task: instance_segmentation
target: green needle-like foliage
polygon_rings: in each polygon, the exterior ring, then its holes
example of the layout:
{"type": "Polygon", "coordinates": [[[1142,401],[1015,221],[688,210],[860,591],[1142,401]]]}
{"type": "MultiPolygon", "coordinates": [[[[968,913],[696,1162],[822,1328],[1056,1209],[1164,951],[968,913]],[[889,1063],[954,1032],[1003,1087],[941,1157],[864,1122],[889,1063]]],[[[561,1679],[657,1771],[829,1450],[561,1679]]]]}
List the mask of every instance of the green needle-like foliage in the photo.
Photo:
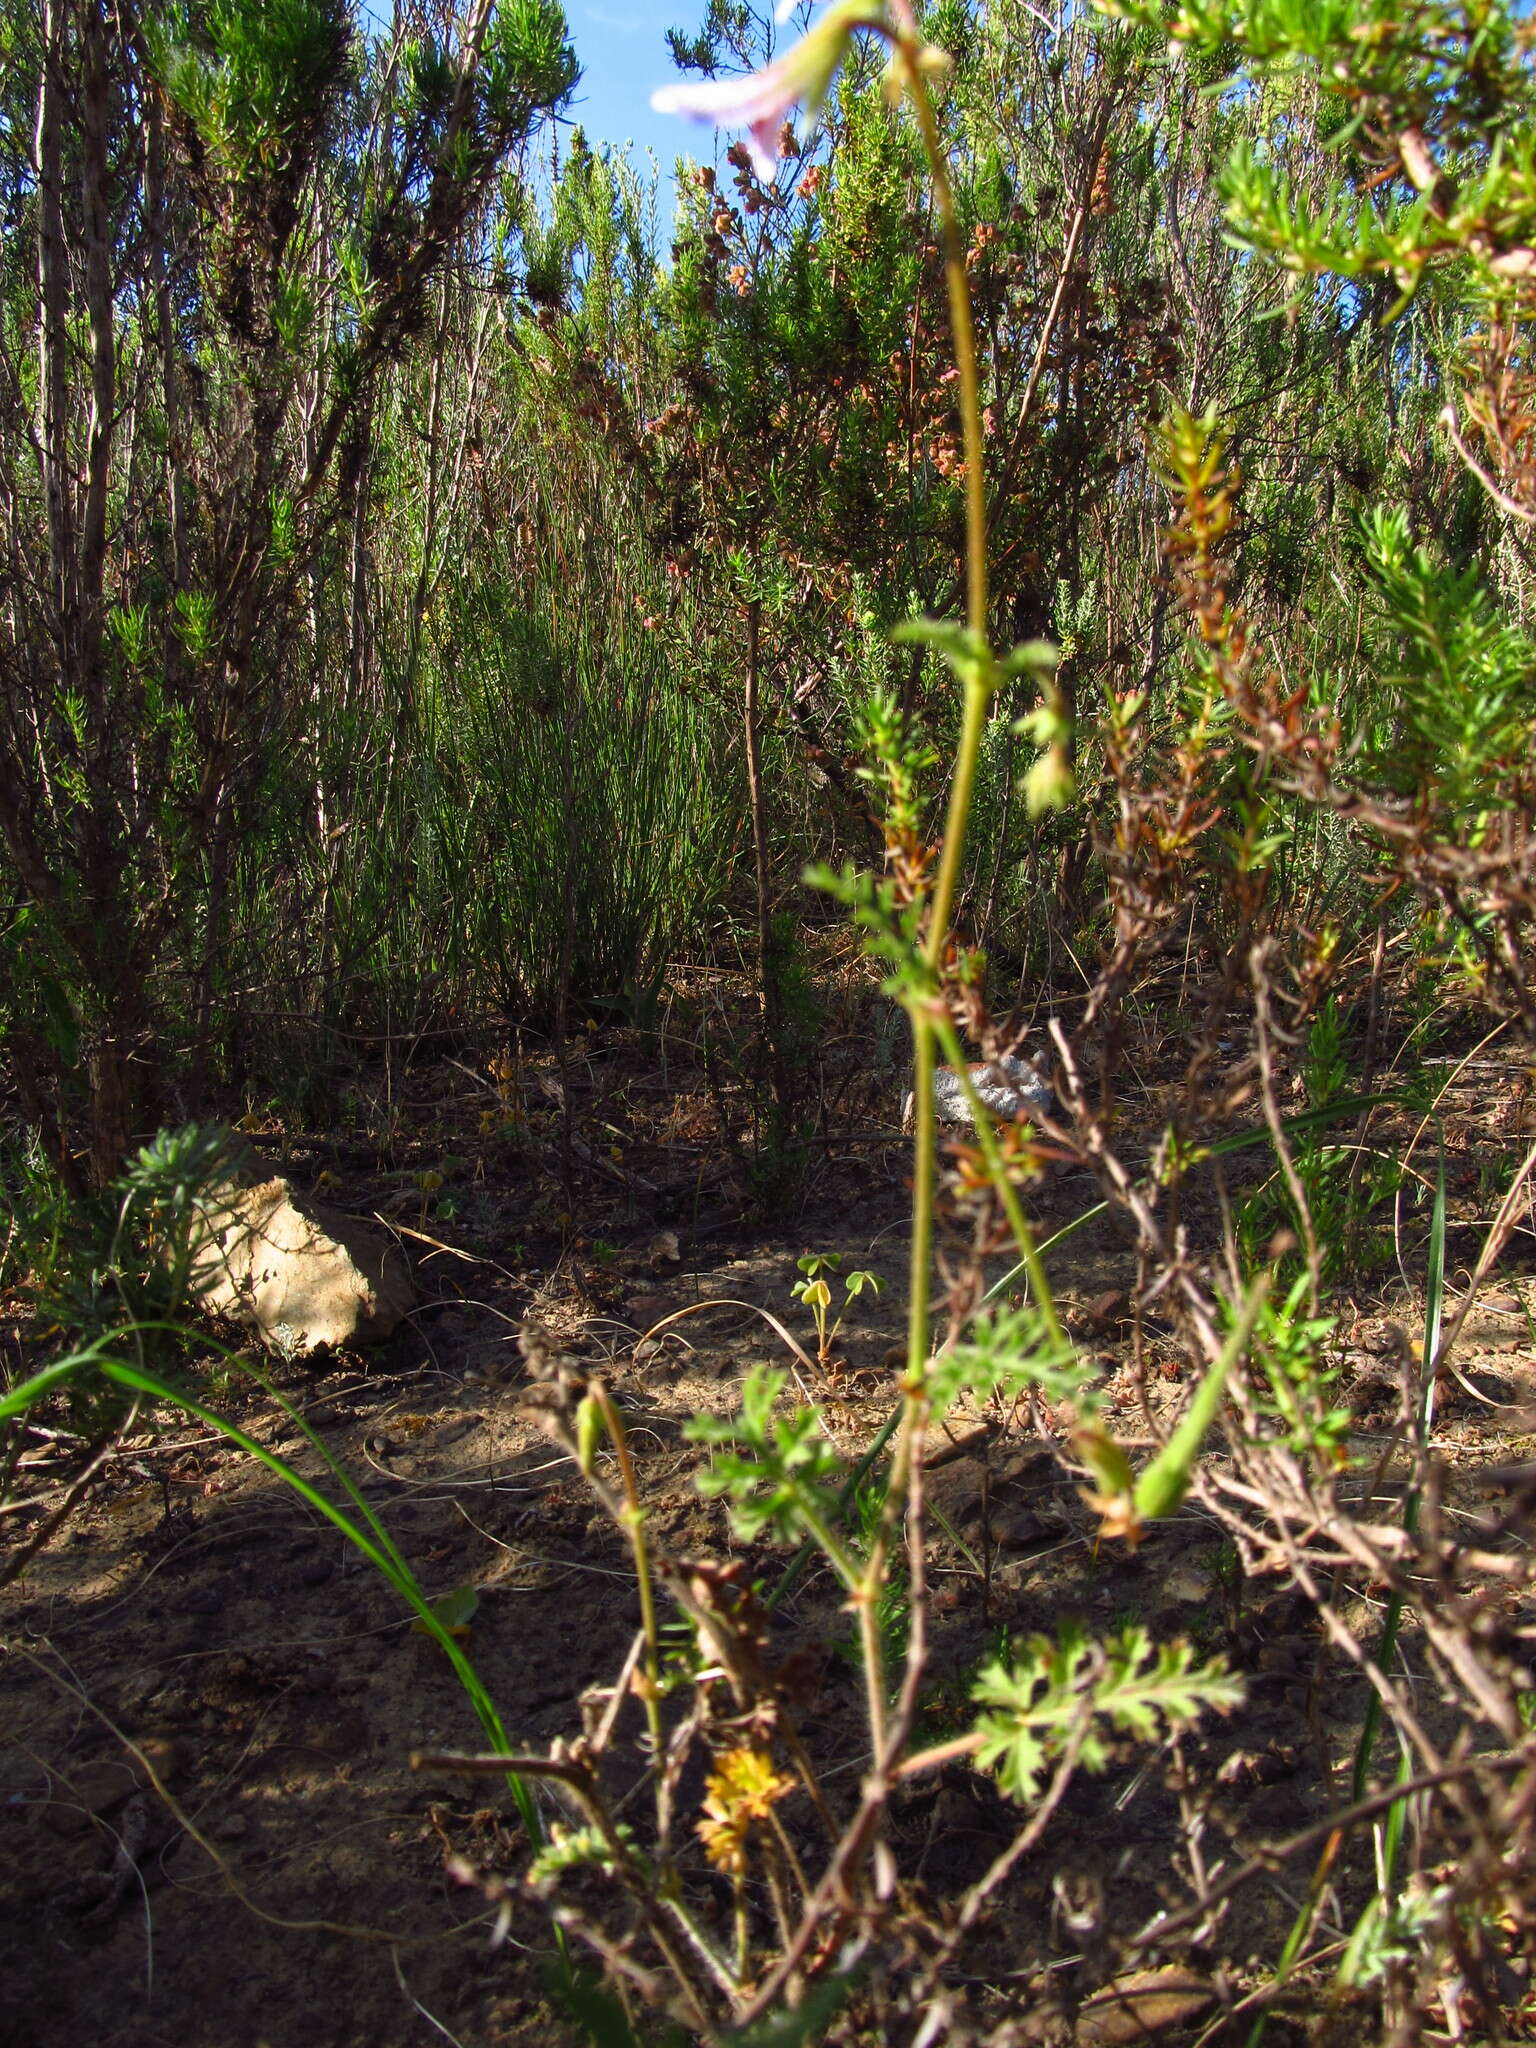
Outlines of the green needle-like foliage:
{"type": "Polygon", "coordinates": [[[1481,813],[1511,805],[1531,774],[1530,739],[1536,712],[1536,642],[1497,605],[1475,567],[1452,568],[1413,540],[1402,508],[1375,507],[1367,516],[1364,535],[1366,559],[1377,590],[1377,624],[1385,652],[1395,639],[1402,652],[1401,666],[1384,674],[1386,716],[1374,734],[1366,759],[1371,773],[1422,811],[1432,806],[1449,832],[1476,828],[1481,813]]]}

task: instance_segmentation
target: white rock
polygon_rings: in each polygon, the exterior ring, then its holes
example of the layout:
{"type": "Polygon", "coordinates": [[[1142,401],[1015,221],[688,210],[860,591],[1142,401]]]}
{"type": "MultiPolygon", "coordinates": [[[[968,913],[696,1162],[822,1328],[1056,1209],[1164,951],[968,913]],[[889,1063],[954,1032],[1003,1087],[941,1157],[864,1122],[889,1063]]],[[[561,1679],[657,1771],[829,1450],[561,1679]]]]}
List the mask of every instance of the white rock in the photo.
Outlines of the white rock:
{"type": "Polygon", "coordinates": [[[202,1204],[206,1234],[192,1264],[192,1289],[202,1308],[256,1330],[271,1348],[291,1357],[338,1346],[374,1343],[386,1338],[415,1304],[415,1291],[403,1256],[390,1236],[300,1195],[280,1176],[250,1188],[229,1186],[210,1192],[202,1204]]]}
{"type": "MultiPolygon", "coordinates": [[[[1034,1120],[1054,1107],[1054,1093],[1047,1079],[1031,1061],[1013,1055],[990,1062],[973,1064],[967,1069],[974,1092],[998,1121],[1034,1120]]],[[[934,1108],[939,1122],[970,1128],[974,1123],[958,1076],[949,1068],[939,1068],[934,1075],[934,1108]]],[[[914,1121],[915,1095],[909,1091],[903,1105],[903,1130],[911,1130],[914,1121]]]]}

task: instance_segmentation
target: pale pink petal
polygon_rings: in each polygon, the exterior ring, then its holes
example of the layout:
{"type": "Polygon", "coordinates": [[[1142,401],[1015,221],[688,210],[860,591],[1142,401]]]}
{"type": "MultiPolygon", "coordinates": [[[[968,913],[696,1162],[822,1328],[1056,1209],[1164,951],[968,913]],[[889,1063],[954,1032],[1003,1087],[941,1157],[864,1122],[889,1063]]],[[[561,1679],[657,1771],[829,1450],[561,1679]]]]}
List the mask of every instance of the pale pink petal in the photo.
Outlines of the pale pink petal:
{"type": "Polygon", "coordinates": [[[788,112],[797,102],[799,93],[772,79],[769,71],[732,79],[673,84],[653,92],[650,106],[659,113],[680,115],[698,121],[727,126],[746,125],[788,112]]]}
{"type": "Polygon", "coordinates": [[[763,184],[771,184],[777,175],[780,161],[779,140],[784,124],[785,110],[772,112],[749,126],[747,146],[756,174],[763,184]]]}
{"type": "Polygon", "coordinates": [[[652,95],[651,105],[658,113],[673,113],[713,125],[746,128],[754,168],[762,182],[772,182],[778,167],[778,137],[784,123],[802,97],[802,82],[796,75],[782,75],[777,64],[761,72],[736,79],[665,86],[652,95]]]}
{"type": "Polygon", "coordinates": [[[783,56],[760,71],[739,78],[670,84],[659,89],[650,97],[653,110],[722,126],[745,128],[754,169],[765,184],[777,176],[779,132],[794,108],[803,102],[814,122],[852,29],[877,26],[882,18],[883,0],[837,0],[820,18],[815,27],[783,56]]]}
{"type": "Polygon", "coordinates": [[[659,113],[682,115],[693,119],[725,122],[750,118],[767,99],[775,96],[775,85],[770,72],[759,72],[731,78],[672,83],[656,89],[651,96],[651,107],[659,113]]]}

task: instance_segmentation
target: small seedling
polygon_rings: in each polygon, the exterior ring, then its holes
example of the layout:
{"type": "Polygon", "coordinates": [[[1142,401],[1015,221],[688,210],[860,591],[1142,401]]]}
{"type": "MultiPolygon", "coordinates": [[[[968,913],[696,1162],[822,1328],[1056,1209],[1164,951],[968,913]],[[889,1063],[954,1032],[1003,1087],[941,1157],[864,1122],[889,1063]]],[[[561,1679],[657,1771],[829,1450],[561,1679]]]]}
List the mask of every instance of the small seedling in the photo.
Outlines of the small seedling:
{"type": "Polygon", "coordinates": [[[804,1278],[793,1285],[791,1294],[810,1308],[816,1325],[818,1362],[824,1369],[831,1363],[832,1349],[854,1300],[866,1289],[877,1296],[883,1285],[881,1278],[872,1271],[863,1268],[850,1273],[844,1281],[845,1299],[835,1320],[830,1320],[833,1297],[828,1275],[836,1277],[841,1273],[841,1254],[811,1254],[803,1255],[796,1263],[804,1278]]]}

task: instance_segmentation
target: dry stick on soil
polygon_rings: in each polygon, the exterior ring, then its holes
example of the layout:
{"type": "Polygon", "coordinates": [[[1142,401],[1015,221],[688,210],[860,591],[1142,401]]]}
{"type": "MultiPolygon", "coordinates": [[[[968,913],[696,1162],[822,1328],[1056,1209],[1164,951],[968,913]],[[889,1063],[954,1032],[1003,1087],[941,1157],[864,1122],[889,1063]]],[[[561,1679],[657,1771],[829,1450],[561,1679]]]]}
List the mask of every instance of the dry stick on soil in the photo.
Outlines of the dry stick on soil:
{"type": "MultiPolygon", "coordinates": [[[[735,1700],[738,1713],[747,1716],[761,1707],[764,1692],[770,1690],[753,1642],[743,1648],[733,1628],[731,1617],[689,1585],[690,1569],[664,1557],[658,1564],[659,1573],[667,1580],[672,1599],[689,1617],[725,1674],[735,1700]]],[[[837,1828],[809,1755],[791,1720],[778,1715],[774,1731],[784,1743],[829,1843],[836,1843],[837,1828]]],[[[810,1887],[799,1878],[802,1898],[810,1887]]]]}
{"type": "MultiPolygon", "coordinates": [[[[204,1852],[233,1897],[259,1921],[285,1931],[318,1932],[395,1947],[427,1947],[441,1942],[442,1934],[418,1936],[319,1918],[297,1918],[274,1913],[252,1896],[236,1878],[229,1864],[170,1791],[150,1755],[126,1733],[72,1676],[66,1678],[26,1647],[13,1642],[0,1647],[4,1651],[25,1657],[48,1681],[77,1700],[91,1714],[95,1716],[134,1759],[179,1828],[204,1852]]],[[[56,1648],[52,1656],[64,1662],[56,1648]]]]}
{"type": "MultiPolygon", "coordinates": [[[[863,1909],[848,1883],[867,1853],[877,1845],[878,1826],[892,1788],[901,1774],[901,1757],[917,1715],[926,1646],[926,1585],[922,1527],[922,1474],[920,1461],[914,1461],[906,1495],[910,1510],[907,1523],[909,1567],[912,1576],[911,1635],[903,1682],[887,1731],[886,1744],[864,1784],[860,1804],[814,1894],[807,1901],[799,1927],[744,2012],[737,2019],[743,2028],[764,2017],[799,1979],[804,1962],[819,1945],[823,1956],[831,1953],[847,1925],[863,1909]]],[[[877,1892],[882,1901],[894,1887],[894,1869],[877,1876],[877,1892]]]]}
{"type": "Polygon", "coordinates": [[[1411,1538],[1398,1527],[1376,1528],[1356,1521],[1331,1495],[1309,1485],[1297,1460],[1280,1445],[1260,1445],[1244,1461],[1255,1484],[1243,1488],[1222,1477],[1215,1485],[1239,1498],[1244,1492],[1275,1526],[1289,1569],[1318,1606],[1325,1627],[1371,1679],[1392,1717],[1431,1763],[1438,1757],[1407,1703],[1397,1696],[1321,1594],[1311,1575],[1311,1562],[1291,1532],[1297,1526],[1325,1536],[1335,1547],[1338,1564],[1362,1571],[1368,1580],[1384,1583],[1412,1609],[1433,1649],[1456,1674],[1466,1701],[1512,1742],[1519,1740],[1522,1724],[1508,1682],[1500,1684],[1471,1635],[1467,1619],[1458,1612],[1449,1622],[1417,1582],[1405,1558],[1411,1538]]]}
{"type": "MultiPolygon", "coordinates": [[[[652,1877],[637,1863],[611,1817],[589,1764],[562,1755],[497,1757],[493,1754],[449,1752],[413,1752],[409,1760],[412,1770],[438,1770],[467,1776],[510,1774],[562,1785],[569,1791],[603,1841],[613,1869],[638,1908],[647,1927],[689,2003],[696,2024],[710,2032],[709,2019],[700,1994],[664,1920],[652,1877]]],[[[667,1900],[691,1948],[720,1991],[733,1999],[738,1989],[733,1974],[673,1897],[667,1900]]]]}
{"type": "MultiPolygon", "coordinates": [[[[1246,1546],[1258,1535],[1250,1515],[1267,1523],[1295,1582],[1318,1599],[1311,1572],[1319,1534],[1334,1547],[1333,1569],[1347,1568],[1396,1586],[1415,1605],[1434,1650],[1455,1674],[1464,1698],[1492,1720],[1511,1741],[1519,1739],[1504,1691],[1484,1667],[1475,1644],[1459,1620],[1449,1622],[1415,1594],[1409,1564],[1395,1562],[1404,1547],[1400,1531],[1377,1531],[1358,1524],[1310,1484],[1298,1460],[1255,1436],[1238,1447],[1238,1462],[1254,1483],[1201,1479],[1208,1503],[1246,1546]],[[1232,1516],[1211,1492],[1241,1500],[1249,1513],[1232,1516]]],[[[1352,1638],[1339,1617],[1318,1600],[1325,1627],[1371,1682],[1404,1732],[1434,1768],[1441,1760],[1406,1699],[1352,1638]]],[[[1273,1017],[1266,1012],[1264,1081],[1271,1132],[1279,1121],[1267,1041],[1273,1034],[1273,1017]]],[[[1141,1229],[1144,1253],[1170,1272],[1154,1227],[1141,1229]]],[[[1517,1186],[1495,1224],[1501,1236],[1509,1230],[1521,1195],[1517,1186]]],[[[1256,1000],[1267,1004],[1270,993],[1262,962],[1255,959],[1256,1000]]],[[[1123,1173],[1109,1178],[1134,1215],[1137,1206],[1123,1173]]],[[[1190,1274],[1181,1288],[1188,1309],[1199,1291],[1190,1274]]],[[[1404,1795],[1400,1787],[1384,1795],[1376,1810],[1383,1810],[1404,1795]]],[[[1480,1261],[1474,1291],[1492,1261],[1480,1261]]],[[[1151,1216],[1136,1215],[1137,1224],[1152,1225],[1151,1216]]]]}
{"type": "Polygon", "coordinates": [[[651,2005],[664,2010],[668,2004],[667,1978],[635,1962],[623,1946],[609,1938],[601,1928],[571,1905],[557,1905],[553,1910],[553,1917],[560,1928],[590,1948],[613,1973],[622,1995],[626,1986],[633,1986],[651,2005]]]}
{"type": "MultiPolygon", "coordinates": [[[[1365,1542],[1348,1516],[1330,1515],[1325,1505],[1304,1494],[1288,1498],[1278,1485],[1239,1488],[1223,1476],[1211,1484],[1197,1482],[1196,1492],[1240,1542],[1254,1534],[1246,1518],[1234,1515],[1219,1496],[1223,1492],[1244,1498],[1271,1521],[1276,1532],[1272,1539],[1296,1584],[1315,1605],[1325,1631],[1373,1687],[1394,1723],[1411,1739],[1431,1770],[1441,1767],[1441,1755],[1409,1703],[1326,1600],[1313,1562],[1293,1533],[1293,1523],[1315,1530],[1330,1521],[1337,1531],[1338,1554],[1316,1561],[1323,1570],[1362,1565],[1368,1578],[1384,1577],[1388,1583],[1408,1584],[1379,1548],[1365,1542]]],[[[1415,1610],[1422,1616],[1422,1602],[1415,1602],[1415,1610]]]]}
{"type": "MultiPolygon", "coordinates": [[[[127,1434],[138,1408],[135,1400],[133,1412],[111,1431],[95,1439],[89,1448],[87,1462],[67,1487],[58,1505],[0,1566],[0,1588],[16,1578],[68,1519],[95,1475],[115,1454],[123,1438],[127,1434]]],[[[31,1504],[23,1502],[14,1504],[20,1507],[31,1504]]]]}
{"type": "Polygon", "coordinates": [[[1536,1145],[1532,1145],[1520,1166],[1496,1214],[1458,1310],[1443,1335],[1434,1358],[1423,1360],[1424,1372],[1438,1372],[1449,1360],[1483,1283],[1504,1249],[1513,1230],[1521,1193],[1536,1164],[1536,1145]]]}
{"type": "MultiPolygon", "coordinates": [[[[1359,1093],[1368,1095],[1372,1092],[1378,1060],[1382,1007],[1382,988],[1387,942],[1387,920],[1384,907],[1379,913],[1369,984],[1366,1028],[1363,1047],[1359,1093]]],[[[1357,1190],[1368,1154],[1364,1141],[1374,1109],[1368,1108],[1362,1111],[1354,1133],[1353,1141],[1355,1149],[1349,1170],[1348,1185],[1352,1192],[1357,1190]]]]}
{"type": "Polygon", "coordinates": [[[711,1298],[684,1307],[667,1315],[652,1325],[637,1341],[635,1350],[674,1324],[690,1316],[712,1309],[735,1308],[757,1315],[770,1325],[791,1352],[812,1375],[818,1375],[817,1365],[784,1324],[770,1311],[761,1305],[733,1298],[711,1298]]]}
{"type": "MultiPolygon", "coordinates": [[[[1425,1112],[1403,1154],[1404,1184],[1414,1155],[1435,1118],[1441,1102],[1480,1052],[1509,1029],[1509,1020],[1501,1020],[1474,1045],[1449,1071],[1437,1090],[1433,1101],[1425,1112]]],[[[1394,1249],[1400,1275],[1406,1288],[1411,1285],[1401,1246],[1403,1189],[1401,1184],[1395,1196],[1393,1221],[1394,1249]]]]}
{"type": "Polygon", "coordinates": [[[1071,1783],[1095,1716],[1091,1699],[1083,1707],[1068,1734],[1065,1750],[1033,1816],[965,1895],[953,1924],[924,1972],[924,1999],[935,1994],[943,1970],[951,1963],[964,1938],[976,1924],[988,1900],[1041,1841],[1071,1783]]]}
{"type": "Polygon", "coordinates": [[[1275,1092],[1274,1039],[1295,1037],[1281,1032],[1273,1017],[1271,1007],[1272,985],[1269,974],[1269,941],[1252,947],[1250,962],[1260,1080],[1261,1103],[1279,1165],[1301,1228],[1306,1252],[1311,1314],[1318,1315],[1322,1261],[1310,1207],[1291,1151],[1275,1092]]]}
{"type": "Polygon", "coordinates": [[[1202,1919],[1249,1882],[1278,1870],[1288,1861],[1326,1843],[1335,1833],[1346,1833],[1380,1816],[1398,1803],[1444,1788],[1458,1787],[1482,1774],[1501,1777],[1536,1767],[1536,1743],[1527,1740],[1516,1753],[1482,1754],[1454,1762],[1391,1786],[1287,1838],[1251,1851],[1244,1862],[1211,1884],[1204,1898],[1157,1919],[1130,1941],[1129,1952],[1134,1955],[1162,1949],[1172,1937],[1198,1925],[1202,1919]]]}

